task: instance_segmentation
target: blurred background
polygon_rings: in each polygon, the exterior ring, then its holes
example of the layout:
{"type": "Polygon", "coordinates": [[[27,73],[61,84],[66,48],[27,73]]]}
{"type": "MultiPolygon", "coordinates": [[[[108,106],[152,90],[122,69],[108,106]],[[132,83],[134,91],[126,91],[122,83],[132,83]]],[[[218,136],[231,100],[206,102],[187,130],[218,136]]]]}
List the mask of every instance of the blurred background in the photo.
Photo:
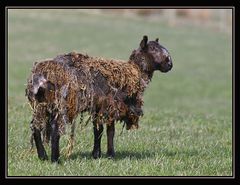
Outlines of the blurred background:
{"type": "MultiPolygon", "coordinates": [[[[165,168],[159,167],[153,161],[154,165],[149,165],[150,172],[146,170],[146,174],[157,174],[157,169],[163,169],[163,176],[170,167],[169,174],[222,175],[231,175],[232,171],[232,66],[232,9],[227,9],[8,9],[8,134],[10,174],[16,175],[33,173],[23,167],[28,160],[32,160],[32,154],[20,161],[18,159],[18,152],[29,147],[29,139],[30,133],[29,124],[31,120],[31,110],[27,103],[25,95],[25,85],[34,62],[49,58],[53,58],[57,55],[74,51],[98,57],[128,60],[132,50],[138,48],[143,35],[147,35],[150,41],[159,38],[159,43],[168,49],[173,61],[173,69],[167,73],[155,72],[152,81],[146,90],[144,96],[144,116],[141,120],[138,142],[152,141],[148,138],[155,138],[154,143],[149,143],[145,146],[155,146],[157,153],[165,155],[166,159],[162,161],[163,167],[166,161],[170,161],[165,168]],[[187,162],[182,163],[187,168],[175,168],[182,159],[182,155],[187,162]],[[185,149],[186,153],[179,155],[169,155],[185,149]],[[166,145],[166,151],[161,147],[166,145]],[[178,158],[177,162],[171,159],[178,158]],[[188,152],[192,147],[193,151],[188,152]]],[[[81,140],[82,150],[91,150],[92,132],[87,132],[81,140]]],[[[57,173],[62,171],[50,170],[48,174],[57,173]]],[[[118,139],[119,147],[126,145],[118,139]]],[[[127,141],[136,141],[137,135],[127,141]]],[[[125,168],[118,174],[124,174],[125,168]]],[[[79,172],[77,166],[74,174],[79,172]]],[[[128,147],[136,147],[135,143],[128,147]]],[[[39,169],[38,166],[30,169],[39,169]]],[[[45,174],[44,167],[41,173],[45,174]]],[[[147,165],[153,163],[146,161],[147,165]]]]}
{"type": "Polygon", "coordinates": [[[156,72],[153,81],[145,94],[146,108],[165,108],[169,107],[200,112],[209,112],[207,108],[211,107],[211,111],[220,112],[231,112],[232,80],[231,82],[232,68],[232,9],[71,9],[9,9],[8,20],[8,87],[9,101],[17,99],[17,103],[25,103],[24,90],[26,81],[33,63],[46,58],[52,58],[59,54],[74,51],[85,53],[91,56],[98,56],[107,58],[128,59],[133,49],[139,48],[138,47],[143,35],[148,35],[150,41],[158,37],[161,44],[167,48],[172,56],[174,65],[173,70],[166,74],[156,72]]]}
{"type": "MultiPolygon", "coordinates": [[[[202,26],[206,27],[210,29],[226,32],[231,32],[232,20],[232,9],[111,9],[96,9],[90,11],[94,14],[116,14],[127,17],[131,17],[146,18],[150,20],[162,21],[167,22],[169,26],[173,26],[188,25],[202,26]]],[[[84,12],[89,12],[89,10],[80,10],[84,12]]]]}

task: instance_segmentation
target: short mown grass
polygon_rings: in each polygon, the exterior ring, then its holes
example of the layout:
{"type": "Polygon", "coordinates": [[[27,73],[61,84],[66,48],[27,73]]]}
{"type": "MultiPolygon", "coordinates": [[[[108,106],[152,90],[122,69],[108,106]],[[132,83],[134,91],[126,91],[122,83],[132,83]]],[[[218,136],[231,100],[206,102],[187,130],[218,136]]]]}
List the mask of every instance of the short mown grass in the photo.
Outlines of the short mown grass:
{"type": "MultiPolygon", "coordinates": [[[[231,35],[201,28],[189,27],[169,27],[163,22],[152,21],[144,18],[132,18],[110,15],[93,15],[74,10],[19,10],[13,9],[8,11],[8,111],[7,132],[8,136],[7,149],[7,176],[14,176],[232,176],[232,153],[232,70],[231,35]],[[173,59],[174,68],[167,74],[156,72],[144,96],[144,115],[140,121],[140,129],[131,131],[124,130],[121,135],[122,124],[117,124],[115,140],[116,157],[112,160],[106,159],[106,134],[103,135],[102,144],[103,157],[97,160],[91,159],[91,152],[93,145],[93,135],[91,123],[86,126],[78,124],[76,130],[76,141],[72,155],[68,158],[64,155],[68,138],[68,134],[62,136],[60,141],[61,153],[61,164],[53,164],[49,161],[41,161],[37,158],[36,149],[30,153],[30,132],[29,124],[31,120],[31,110],[24,95],[26,80],[35,61],[56,56],[57,54],[66,53],[74,50],[94,56],[123,59],[127,60],[132,50],[138,47],[141,37],[146,34],[152,40],[159,36],[161,44],[168,48],[173,59]]],[[[46,147],[49,157],[50,149],[46,147]]]]}

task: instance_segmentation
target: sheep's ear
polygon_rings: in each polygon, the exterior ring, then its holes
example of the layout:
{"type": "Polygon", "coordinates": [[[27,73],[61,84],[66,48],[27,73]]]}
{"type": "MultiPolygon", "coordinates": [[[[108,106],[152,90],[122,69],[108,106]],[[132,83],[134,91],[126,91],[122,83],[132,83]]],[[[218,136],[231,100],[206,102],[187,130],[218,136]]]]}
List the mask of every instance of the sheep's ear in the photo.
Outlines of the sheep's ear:
{"type": "Polygon", "coordinates": [[[147,47],[148,38],[145,34],[143,37],[143,39],[140,44],[140,46],[143,50],[144,49],[147,47]]]}
{"type": "Polygon", "coordinates": [[[157,39],[154,41],[158,42],[159,40],[159,38],[155,38],[157,39]]]}

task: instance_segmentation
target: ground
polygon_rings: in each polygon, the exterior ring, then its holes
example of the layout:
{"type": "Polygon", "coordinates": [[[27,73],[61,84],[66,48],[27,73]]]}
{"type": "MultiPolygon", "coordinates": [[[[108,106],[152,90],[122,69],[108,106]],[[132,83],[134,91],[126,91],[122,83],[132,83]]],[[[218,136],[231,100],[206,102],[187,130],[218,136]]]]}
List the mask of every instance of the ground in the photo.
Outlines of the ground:
{"type": "MultiPolygon", "coordinates": [[[[92,15],[72,10],[22,10],[11,9],[8,16],[8,113],[7,132],[8,136],[7,153],[7,175],[12,176],[232,176],[232,68],[231,35],[204,28],[190,26],[170,27],[163,22],[141,18],[133,18],[105,15],[92,15]],[[155,72],[153,78],[144,95],[144,115],[140,121],[140,129],[132,131],[125,131],[121,134],[122,124],[117,124],[115,140],[116,157],[113,161],[106,158],[106,134],[103,135],[102,144],[103,157],[94,161],[91,157],[91,152],[93,145],[93,134],[91,123],[86,126],[77,124],[76,133],[76,141],[72,155],[68,158],[64,156],[68,136],[64,135],[60,140],[61,152],[61,165],[53,164],[49,161],[40,161],[37,157],[36,150],[30,153],[30,131],[29,124],[31,120],[31,110],[24,95],[26,81],[34,62],[42,59],[54,57],[59,54],[75,51],[85,53],[91,56],[97,56],[127,60],[133,49],[137,48],[143,35],[148,35],[150,41],[158,37],[161,44],[167,48],[171,54],[173,62],[173,69],[168,73],[155,72]]],[[[47,147],[49,157],[51,152],[47,147]]]]}

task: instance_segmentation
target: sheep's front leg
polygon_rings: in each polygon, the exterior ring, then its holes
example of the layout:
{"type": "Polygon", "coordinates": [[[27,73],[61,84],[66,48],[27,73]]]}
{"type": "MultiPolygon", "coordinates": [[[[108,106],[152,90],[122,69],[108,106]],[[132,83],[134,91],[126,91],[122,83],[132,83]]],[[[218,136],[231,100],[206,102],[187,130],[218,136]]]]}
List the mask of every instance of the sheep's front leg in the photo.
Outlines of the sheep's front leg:
{"type": "Polygon", "coordinates": [[[115,131],[115,126],[113,121],[110,125],[107,125],[107,157],[109,158],[113,158],[115,156],[114,145],[114,140],[113,142],[115,131]]]}
{"type": "Polygon", "coordinates": [[[59,157],[59,141],[60,137],[58,127],[56,116],[51,122],[51,130],[52,128],[51,133],[51,160],[53,162],[60,162],[58,161],[59,157]]]}
{"type": "Polygon", "coordinates": [[[41,133],[39,129],[34,126],[33,125],[32,132],[33,130],[33,135],[36,146],[39,159],[43,160],[47,160],[48,158],[42,142],[41,135],[41,133]]]}
{"type": "Polygon", "coordinates": [[[97,126],[96,121],[94,121],[93,132],[94,130],[94,147],[92,153],[93,158],[96,159],[101,157],[101,139],[103,131],[103,126],[102,124],[98,125],[97,126]]]}

